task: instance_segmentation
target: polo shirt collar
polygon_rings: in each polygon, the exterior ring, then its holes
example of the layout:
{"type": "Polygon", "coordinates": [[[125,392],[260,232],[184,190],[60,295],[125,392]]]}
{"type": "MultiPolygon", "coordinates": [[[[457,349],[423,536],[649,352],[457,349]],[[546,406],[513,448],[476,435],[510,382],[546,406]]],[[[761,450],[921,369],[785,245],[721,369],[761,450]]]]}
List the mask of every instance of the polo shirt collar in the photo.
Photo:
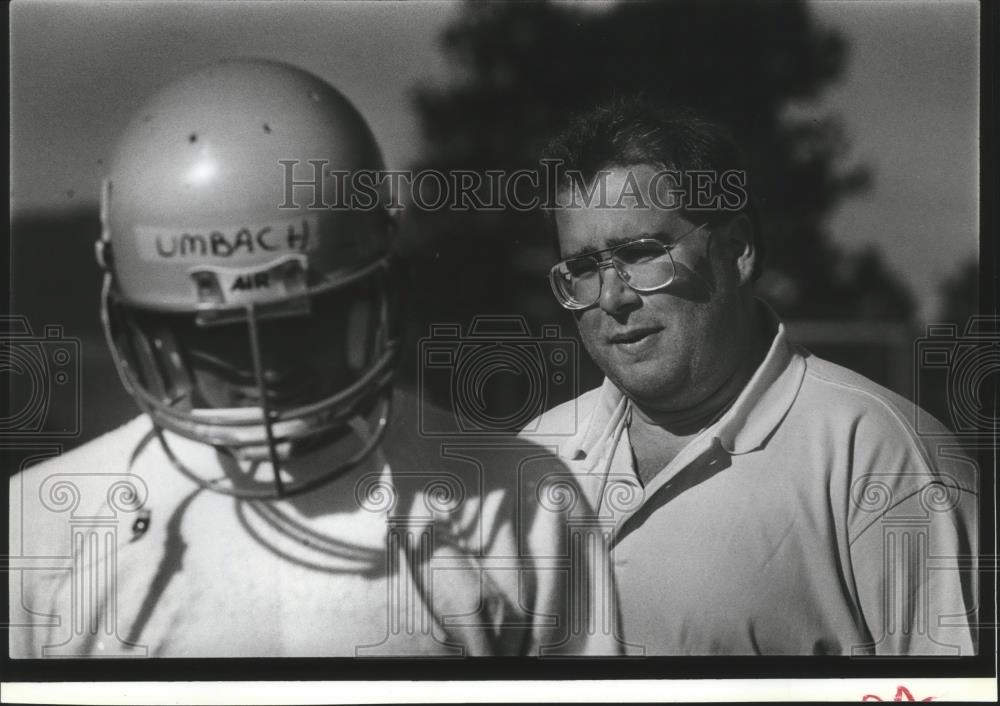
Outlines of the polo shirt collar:
{"type": "Polygon", "coordinates": [[[712,433],[726,452],[732,455],[745,454],[761,448],[783,419],[797,397],[805,372],[806,365],[803,356],[797,352],[789,340],[785,326],[767,304],[758,300],[759,307],[771,330],[777,329],[767,354],[756,371],[730,408],[714,426],[712,433]]]}
{"type": "Polygon", "coordinates": [[[617,428],[623,423],[629,402],[609,378],[605,378],[598,393],[596,402],[586,422],[577,433],[564,443],[561,453],[565,458],[572,460],[587,460],[594,464],[600,458],[605,442],[614,436],[617,428]]]}
{"type": "MultiPolygon", "coordinates": [[[[707,430],[706,434],[717,439],[724,450],[733,455],[745,454],[762,447],[787,413],[798,394],[805,371],[805,361],[789,341],[785,326],[767,304],[758,299],[758,304],[769,331],[776,331],[769,349],[763,361],[728,411],[707,430]]],[[[587,422],[578,433],[565,441],[561,453],[567,459],[588,460],[592,465],[613,449],[606,449],[607,442],[614,437],[625,420],[628,403],[622,392],[606,377],[597,395],[596,402],[587,422]]]]}

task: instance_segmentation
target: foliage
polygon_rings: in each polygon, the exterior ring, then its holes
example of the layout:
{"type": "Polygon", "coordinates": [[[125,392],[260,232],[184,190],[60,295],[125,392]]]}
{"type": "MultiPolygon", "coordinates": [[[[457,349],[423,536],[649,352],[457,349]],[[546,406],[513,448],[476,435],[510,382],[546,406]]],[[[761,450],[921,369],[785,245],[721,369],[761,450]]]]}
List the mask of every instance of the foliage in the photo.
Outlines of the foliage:
{"type": "MultiPolygon", "coordinates": [[[[751,167],[750,184],[759,202],[768,246],[768,267],[758,289],[785,317],[842,319],[846,318],[909,319],[914,309],[908,290],[887,271],[876,251],[846,255],[831,241],[824,222],[834,207],[866,186],[869,176],[863,167],[842,164],[848,141],[834,116],[795,119],[793,107],[820,95],[842,72],[847,54],[843,37],[815,23],[802,2],[676,2],[622,2],[602,11],[552,3],[469,3],[442,37],[442,46],[455,70],[454,80],[443,87],[425,87],[415,96],[426,145],[421,167],[477,170],[535,168],[541,144],[573,111],[614,95],[640,91],[694,105],[730,124],[745,145],[751,167]]],[[[418,309],[461,320],[483,311],[528,312],[540,323],[558,316],[542,276],[553,259],[543,220],[536,213],[478,212],[408,212],[404,221],[407,250],[414,264],[418,309]]]]}

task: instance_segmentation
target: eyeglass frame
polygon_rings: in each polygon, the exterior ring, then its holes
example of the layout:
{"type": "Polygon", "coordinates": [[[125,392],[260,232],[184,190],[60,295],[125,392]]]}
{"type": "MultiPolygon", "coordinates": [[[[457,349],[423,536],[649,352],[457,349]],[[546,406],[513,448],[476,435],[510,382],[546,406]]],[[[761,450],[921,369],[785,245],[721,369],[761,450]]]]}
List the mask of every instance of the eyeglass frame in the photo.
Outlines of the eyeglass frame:
{"type": "Polygon", "coordinates": [[[700,231],[711,223],[706,221],[686,232],[668,244],[656,238],[646,237],[636,239],[607,248],[579,255],[561,260],[550,268],[548,277],[550,286],[557,300],[564,309],[571,310],[580,310],[589,308],[599,302],[603,289],[603,283],[602,270],[612,266],[620,280],[634,291],[642,293],[654,292],[670,285],[676,276],[676,265],[671,251],[683,240],[689,236],[700,231]],[[645,242],[653,242],[663,247],[671,263],[672,273],[667,282],[650,288],[640,288],[629,282],[615,263],[614,254],[618,250],[645,242]],[[589,257],[596,262],[599,285],[597,295],[592,302],[585,304],[575,304],[566,300],[556,283],[556,269],[570,261],[589,257]],[[604,253],[610,253],[607,257],[597,258],[604,253]]]}

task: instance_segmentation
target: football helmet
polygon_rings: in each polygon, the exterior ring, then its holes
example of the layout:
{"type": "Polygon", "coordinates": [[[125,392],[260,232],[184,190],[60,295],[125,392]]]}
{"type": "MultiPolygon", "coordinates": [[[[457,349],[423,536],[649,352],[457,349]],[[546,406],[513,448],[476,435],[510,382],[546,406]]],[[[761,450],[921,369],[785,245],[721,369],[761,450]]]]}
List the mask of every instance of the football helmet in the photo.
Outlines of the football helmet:
{"type": "Polygon", "coordinates": [[[261,60],[231,60],[203,68],[161,89],[137,112],[116,145],[103,186],[98,260],[105,272],[101,311],[107,339],[124,386],[153,421],[153,431],[176,468],[209,489],[242,497],[282,497],[310,490],[355,466],[374,450],[386,428],[397,344],[392,286],[392,220],[381,191],[356,205],[350,175],[384,170],[380,151],[364,119],[340,92],[314,75],[285,64],[261,60]],[[163,430],[216,447],[238,463],[219,477],[207,477],[180,461],[163,430]],[[347,460],[298,480],[285,467],[290,456],[346,436],[354,438],[347,460]]]}

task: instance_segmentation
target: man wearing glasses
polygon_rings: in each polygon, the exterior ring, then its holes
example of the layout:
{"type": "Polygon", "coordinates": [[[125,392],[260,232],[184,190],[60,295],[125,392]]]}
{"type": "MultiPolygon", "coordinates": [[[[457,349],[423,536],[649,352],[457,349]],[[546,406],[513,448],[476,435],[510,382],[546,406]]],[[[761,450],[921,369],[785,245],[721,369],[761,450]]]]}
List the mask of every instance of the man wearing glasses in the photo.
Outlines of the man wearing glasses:
{"type": "MultiPolygon", "coordinates": [[[[747,199],[717,198],[713,210],[692,208],[698,197],[667,192],[691,180],[664,177],[691,174],[725,175],[744,170],[737,144],[724,128],[688,110],[659,107],[636,99],[619,100],[579,116],[549,147],[546,157],[559,161],[562,175],[553,222],[561,258],[549,275],[559,304],[573,312],[585,348],[607,377],[603,385],[548,413],[550,423],[574,410],[580,420],[576,435],[558,442],[559,454],[576,475],[598,517],[611,525],[610,556],[623,643],[649,654],[973,655],[976,575],[970,570],[977,533],[975,469],[940,424],[935,435],[915,432],[913,404],[857,374],[816,357],[791,342],[782,322],[751,290],[763,264],[762,239],[747,199]]],[[[717,178],[713,189],[721,198],[725,179],[717,178]]]]}

